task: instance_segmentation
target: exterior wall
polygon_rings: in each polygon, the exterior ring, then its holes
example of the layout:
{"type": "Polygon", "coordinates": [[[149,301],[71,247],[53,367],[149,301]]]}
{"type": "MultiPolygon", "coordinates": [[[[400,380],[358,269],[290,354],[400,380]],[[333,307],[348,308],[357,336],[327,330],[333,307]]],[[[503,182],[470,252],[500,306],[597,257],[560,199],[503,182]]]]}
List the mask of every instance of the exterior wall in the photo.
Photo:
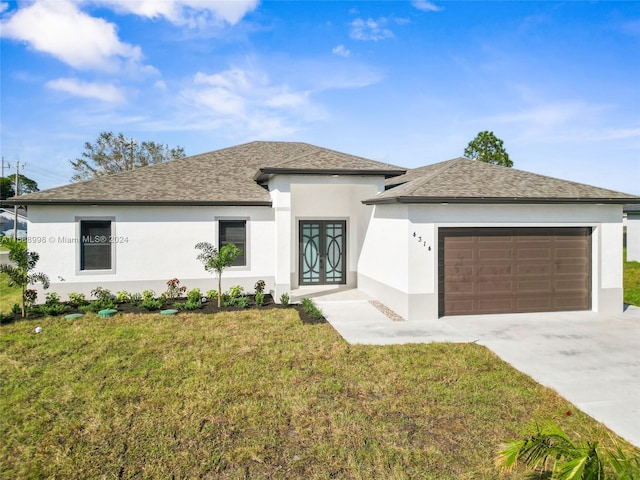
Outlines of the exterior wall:
{"type": "Polygon", "coordinates": [[[276,219],[276,296],[299,287],[298,260],[299,256],[298,227],[300,220],[346,220],[347,228],[347,286],[353,287],[357,286],[357,266],[373,208],[362,204],[361,200],[372,197],[384,190],[384,177],[280,175],[273,178],[269,183],[276,219]]]}
{"type": "Polygon", "coordinates": [[[627,261],[640,261],[640,212],[627,212],[627,261]]]}
{"type": "Polygon", "coordinates": [[[274,211],[268,207],[186,207],[108,206],[30,206],[29,211],[29,249],[41,254],[36,270],[46,273],[51,281],[51,289],[64,296],[71,292],[81,292],[87,294],[98,285],[115,292],[121,290],[137,292],[152,288],[158,294],[166,291],[166,280],[177,278],[188,288],[217,289],[215,276],[205,271],[203,265],[196,258],[195,244],[201,241],[217,244],[217,219],[247,219],[247,266],[230,268],[223,274],[223,288],[238,284],[251,291],[256,280],[263,279],[267,284],[267,291],[273,287],[274,222],[274,211]],[[78,219],[113,218],[112,231],[115,242],[113,246],[113,272],[80,272],[79,267],[78,219]]]}
{"type": "Polygon", "coordinates": [[[359,288],[382,302],[408,320],[429,320],[438,318],[438,228],[443,227],[558,227],[583,226],[592,227],[592,309],[597,312],[622,312],[622,207],[613,205],[450,205],[415,204],[411,205],[376,205],[360,261],[358,282],[359,288]],[[391,254],[394,261],[380,259],[380,253],[391,254]],[[407,253],[406,258],[399,254],[404,249],[407,253]]]}

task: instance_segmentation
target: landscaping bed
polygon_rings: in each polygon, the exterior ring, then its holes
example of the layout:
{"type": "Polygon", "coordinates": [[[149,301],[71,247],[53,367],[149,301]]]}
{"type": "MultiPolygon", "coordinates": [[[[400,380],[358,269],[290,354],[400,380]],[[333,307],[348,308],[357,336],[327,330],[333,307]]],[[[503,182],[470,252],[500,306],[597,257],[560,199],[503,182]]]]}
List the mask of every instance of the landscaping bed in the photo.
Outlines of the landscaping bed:
{"type": "MultiPolygon", "coordinates": [[[[275,303],[271,295],[265,293],[263,305],[256,305],[254,297],[250,295],[245,296],[247,303],[247,307],[233,306],[224,306],[218,307],[215,299],[207,300],[199,308],[188,310],[181,309],[187,302],[187,297],[179,297],[167,302],[163,307],[150,310],[137,303],[123,302],[114,304],[113,308],[122,314],[154,314],[161,315],[164,310],[177,310],[176,315],[187,313],[199,315],[214,314],[224,312],[235,312],[245,310],[254,310],[291,309],[298,312],[302,323],[311,324],[326,323],[326,318],[314,316],[309,313],[309,307],[305,308],[305,304],[292,304],[284,305],[275,303]]],[[[41,305],[36,305],[29,309],[25,319],[35,319],[50,316],[63,316],[81,313],[92,313],[86,309],[81,309],[78,305],[67,302],[59,302],[61,313],[47,315],[40,310],[41,305]]],[[[21,319],[19,311],[3,315],[2,323],[9,323],[21,319]]],[[[107,309],[105,304],[105,309],[95,309],[95,313],[107,309]]]]}

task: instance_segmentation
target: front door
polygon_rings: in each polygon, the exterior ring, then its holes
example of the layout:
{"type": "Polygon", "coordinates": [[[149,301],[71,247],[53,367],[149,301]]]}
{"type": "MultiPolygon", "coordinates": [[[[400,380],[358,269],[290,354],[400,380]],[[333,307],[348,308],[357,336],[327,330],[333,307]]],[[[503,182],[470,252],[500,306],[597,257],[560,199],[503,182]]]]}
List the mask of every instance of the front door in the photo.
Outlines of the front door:
{"type": "Polygon", "coordinates": [[[301,285],[346,284],[345,268],[346,264],[346,222],[338,220],[312,221],[300,221],[299,228],[299,284],[301,285]]]}

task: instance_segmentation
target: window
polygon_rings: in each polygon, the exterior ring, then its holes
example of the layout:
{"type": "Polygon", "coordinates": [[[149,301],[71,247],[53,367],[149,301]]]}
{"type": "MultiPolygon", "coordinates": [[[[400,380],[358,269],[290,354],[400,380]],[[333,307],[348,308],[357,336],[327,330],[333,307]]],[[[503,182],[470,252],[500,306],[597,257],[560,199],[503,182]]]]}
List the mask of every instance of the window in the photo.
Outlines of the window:
{"type": "Polygon", "coordinates": [[[232,266],[246,266],[246,220],[219,220],[219,239],[218,246],[221,248],[228,244],[232,243],[242,251],[241,255],[237,257],[232,266]]]}
{"type": "Polygon", "coordinates": [[[80,222],[80,270],[84,271],[89,270],[108,270],[112,269],[112,248],[111,239],[112,235],[111,224],[111,220],[84,220],[80,222]]]}

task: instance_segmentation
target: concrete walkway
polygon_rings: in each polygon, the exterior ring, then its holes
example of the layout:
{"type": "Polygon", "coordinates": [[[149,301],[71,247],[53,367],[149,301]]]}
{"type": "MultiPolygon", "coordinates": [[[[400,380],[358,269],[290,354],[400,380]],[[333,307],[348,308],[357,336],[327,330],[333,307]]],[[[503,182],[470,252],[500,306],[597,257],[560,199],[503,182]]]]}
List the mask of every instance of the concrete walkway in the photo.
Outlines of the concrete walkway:
{"type": "Polygon", "coordinates": [[[393,321],[370,303],[371,299],[356,289],[315,295],[314,302],[320,307],[330,323],[347,342],[354,344],[383,345],[440,342],[476,342],[489,348],[501,358],[540,383],[555,390],[571,403],[635,445],[640,447],[640,308],[628,307],[624,313],[606,316],[590,312],[575,312],[445,317],[437,320],[425,322],[409,321],[393,321]]]}

